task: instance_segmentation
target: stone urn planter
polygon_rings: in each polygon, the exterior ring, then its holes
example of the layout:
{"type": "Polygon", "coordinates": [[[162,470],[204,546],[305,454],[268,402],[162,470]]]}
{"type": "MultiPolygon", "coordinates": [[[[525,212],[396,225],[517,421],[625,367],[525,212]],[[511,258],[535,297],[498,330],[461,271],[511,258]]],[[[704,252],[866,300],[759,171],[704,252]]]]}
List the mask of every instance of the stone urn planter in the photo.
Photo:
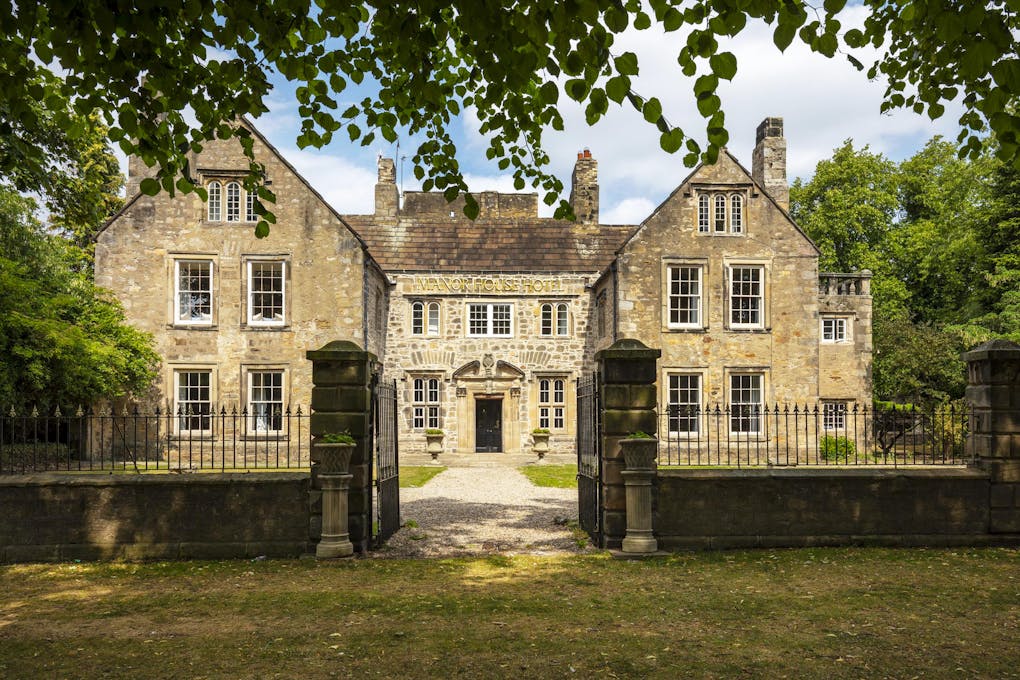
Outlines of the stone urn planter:
{"type": "Polygon", "coordinates": [[[656,460],[658,448],[658,440],[644,433],[635,433],[620,442],[625,462],[625,468],[622,473],[626,490],[626,534],[621,545],[623,553],[642,554],[654,553],[657,549],[657,541],[654,537],[652,507],[652,487],[656,473],[656,460]]]}
{"type": "Polygon", "coordinates": [[[655,468],[655,461],[658,449],[658,439],[650,437],[637,437],[633,435],[620,441],[620,445],[623,452],[627,470],[650,470],[655,468]]]}
{"type": "Polygon", "coordinates": [[[354,443],[336,442],[326,442],[318,441],[314,446],[318,455],[319,469],[320,474],[342,475],[349,473],[350,463],[355,445],[354,443]]]}
{"type": "Polygon", "coordinates": [[[541,461],[549,450],[549,440],[551,435],[548,429],[538,428],[532,431],[533,443],[533,451],[541,461]]]}
{"type": "Polygon", "coordinates": [[[322,515],[320,540],[316,548],[316,558],[327,559],[351,556],[353,552],[353,545],[349,539],[348,516],[348,499],[349,487],[352,476],[350,472],[350,464],[356,441],[348,433],[327,433],[319,436],[314,444],[315,454],[318,460],[318,482],[322,496],[322,515]]]}
{"type": "Polygon", "coordinates": [[[444,434],[442,430],[436,429],[428,429],[426,432],[426,441],[427,443],[426,450],[431,456],[432,460],[437,460],[439,455],[443,450],[443,444],[444,434]]]}

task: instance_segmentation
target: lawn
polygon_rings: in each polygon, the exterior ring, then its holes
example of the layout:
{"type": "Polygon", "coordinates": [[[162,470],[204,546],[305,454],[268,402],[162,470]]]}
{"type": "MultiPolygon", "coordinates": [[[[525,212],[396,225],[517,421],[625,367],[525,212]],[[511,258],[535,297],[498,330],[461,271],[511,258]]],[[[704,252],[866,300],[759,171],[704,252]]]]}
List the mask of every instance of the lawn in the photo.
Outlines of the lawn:
{"type": "Polygon", "coordinates": [[[577,488],[577,464],[564,464],[562,465],[527,465],[518,468],[534,485],[544,487],[567,488],[577,488]]]}
{"type": "Polygon", "coordinates": [[[417,560],[360,559],[331,563],[310,560],[113,564],[20,565],[0,567],[0,677],[31,678],[435,677],[447,678],[674,677],[851,678],[965,677],[1004,678],[1020,676],[1020,551],[1001,549],[961,550],[805,549],[686,554],[643,561],[617,561],[604,554],[417,560]]]}
{"type": "Polygon", "coordinates": [[[448,468],[441,466],[402,466],[399,470],[399,486],[403,488],[424,486],[429,481],[448,468]]]}

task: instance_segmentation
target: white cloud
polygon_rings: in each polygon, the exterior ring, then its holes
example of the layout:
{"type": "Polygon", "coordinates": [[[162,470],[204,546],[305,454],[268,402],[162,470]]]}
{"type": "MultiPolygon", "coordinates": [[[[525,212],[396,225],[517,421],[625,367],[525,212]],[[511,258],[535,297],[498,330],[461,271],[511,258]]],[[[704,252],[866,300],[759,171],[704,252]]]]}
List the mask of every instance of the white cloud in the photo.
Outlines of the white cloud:
{"type": "Polygon", "coordinates": [[[302,150],[292,147],[277,147],[285,157],[298,171],[323,197],[338,212],[346,214],[371,214],[374,210],[374,185],[377,177],[374,168],[374,153],[365,149],[362,156],[371,154],[373,166],[365,167],[364,158],[359,158],[357,162],[345,157],[317,151],[302,150]]]}
{"type": "Polygon", "coordinates": [[[643,197],[637,198],[627,198],[609,208],[600,210],[600,223],[605,224],[638,224],[651,214],[657,205],[650,200],[643,197]]]}

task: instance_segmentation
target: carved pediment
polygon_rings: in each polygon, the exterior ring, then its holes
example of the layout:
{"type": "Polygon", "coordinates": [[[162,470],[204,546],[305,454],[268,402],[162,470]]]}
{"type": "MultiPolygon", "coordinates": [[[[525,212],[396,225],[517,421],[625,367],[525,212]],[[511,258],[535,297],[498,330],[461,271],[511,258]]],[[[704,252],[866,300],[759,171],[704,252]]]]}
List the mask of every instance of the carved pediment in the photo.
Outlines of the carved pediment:
{"type": "MultiPolygon", "coordinates": [[[[512,364],[503,360],[494,361],[474,360],[463,365],[454,371],[453,379],[491,379],[502,380],[523,379],[525,375],[524,371],[512,364]]],[[[486,354],[487,358],[491,356],[486,354]]]]}

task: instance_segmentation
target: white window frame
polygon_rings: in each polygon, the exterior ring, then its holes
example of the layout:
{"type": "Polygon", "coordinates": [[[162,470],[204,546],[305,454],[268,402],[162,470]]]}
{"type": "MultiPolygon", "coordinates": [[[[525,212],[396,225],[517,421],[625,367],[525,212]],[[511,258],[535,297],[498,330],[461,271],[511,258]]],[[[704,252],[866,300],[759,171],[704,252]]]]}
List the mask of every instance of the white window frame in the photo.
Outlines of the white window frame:
{"type": "Polygon", "coordinates": [[[820,336],[822,344],[844,344],[851,342],[850,331],[850,323],[848,317],[836,316],[822,316],[821,321],[820,336]],[[826,324],[831,324],[831,330],[826,329],[826,324]]]}
{"type": "Polygon", "coordinates": [[[570,335],[569,310],[567,303],[543,303],[541,306],[540,325],[540,335],[548,337],[554,336],[559,337],[565,337],[570,335]]]}
{"type": "Polygon", "coordinates": [[[411,426],[413,430],[440,429],[442,425],[442,382],[440,377],[425,375],[413,377],[411,394],[412,416],[411,426]]]}
{"type": "Polygon", "coordinates": [[[246,191],[245,208],[245,222],[254,222],[258,221],[258,215],[255,209],[256,199],[256,191],[246,191]]]}
{"type": "Polygon", "coordinates": [[[211,436],[213,429],[214,412],[213,407],[213,371],[209,368],[189,368],[173,368],[173,392],[174,398],[173,413],[174,433],[179,436],[211,436]],[[191,377],[185,383],[181,381],[184,376],[201,376],[205,376],[205,384],[191,384],[191,377]],[[182,389],[197,390],[197,394],[191,393],[182,398],[182,389]],[[205,405],[196,412],[193,409],[192,404],[205,405]],[[199,428],[192,427],[196,419],[199,428]]]}
{"type": "Polygon", "coordinates": [[[411,307],[411,335],[416,336],[423,336],[425,327],[424,319],[425,315],[425,303],[417,300],[412,302],[411,307]]]}
{"type": "Polygon", "coordinates": [[[539,377],[538,384],[538,427],[555,431],[563,431],[566,426],[566,378],[554,376],[539,377]]]}
{"type": "Polygon", "coordinates": [[[666,268],[667,276],[667,282],[666,327],[672,329],[700,329],[704,327],[704,301],[703,297],[704,285],[704,268],[701,264],[683,263],[669,263],[666,268]],[[685,282],[680,276],[684,269],[697,273],[696,281],[692,280],[685,282]],[[694,312],[695,320],[683,322],[679,320],[682,311],[694,312]],[[680,303],[685,299],[693,302],[693,307],[681,308],[680,303]],[[688,292],[684,295],[683,288],[686,282],[688,286],[688,292]],[[696,290],[692,293],[690,287],[692,283],[696,290]],[[674,321],[674,310],[678,320],[674,321]]]}
{"type": "Polygon", "coordinates": [[[711,229],[711,219],[712,201],[708,193],[701,193],[698,198],[698,233],[710,233],[711,229]]]}
{"type": "Polygon", "coordinates": [[[727,198],[725,194],[721,193],[716,193],[713,197],[712,228],[713,233],[719,234],[727,232],[728,214],[727,198]]]}
{"type": "Polygon", "coordinates": [[[845,401],[822,401],[822,429],[827,432],[838,431],[846,431],[846,421],[849,410],[848,405],[845,401]]]}
{"type": "Polygon", "coordinates": [[[411,335],[436,337],[441,335],[441,307],[439,302],[427,302],[420,300],[414,300],[411,305],[411,335]]]}
{"type": "Polygon", "coordinates": [[[426,336],[439,336],[441,333],[441,311],[439,302],[430,302],[425,305],[426,336]]]}
{"type": "Polygon", "coordinates": [[[731,436],[748,436],[761,434],[764,417],[764,401],[765,379],[764,372],[746,372],[742,371],[729,373],[727,380],[727,392],[729,407],[729,426],[731,436]],[[749,399],[755,392],[757,393],[757,400],[749,399]]]}
{"type": "Polygon", "coordinates": [[[173,278],[174,282],[173,325],[200,326],[213,326],[215,315],[215,270],[213,260],[197,258],[180,258],[174,260],[174,267],[173,278]],[[206,266],[208,273],[208,290],[184,291],[181,286],[182,278],[181,265],[194,266],[206,266]],[[196,317],[182,318],[182,313],[185,307],[182,303],[182,296],[187,293],[195,293],[208,295],[208,304],[209,312],[207,317],[196,317]]]}
{"type": "Polygon", "coordinates": [[[222,184],[218,181],[212,181],[207,186],[207,221],[222,221],[222,184]]]}
{"type": "Polygon", "coordinates": [[[701,431],[704,385],[704,378],[701,372],[677,371],[669,371],[666,376],[667,432],[670,437],[698,437],[701,431]],[[686,428],[681,428],[681,424],[686,424],[686,428]]]}
{"type": "Polygon", "coordinates": [[[514,304],[501,302],[497,303],[469,302],[466,306],[466,332],[468,337],[514,337],[514,304]],[[495,313],[496,308],[507,308],[508,331],[504,333],[497,333],[493,331],[496,322],[495,313]],[[485,332],[475,332],[472,328],[472,314],[473,308],[484,308],[485,332]]]}
{"type": "Polygon", "coordinates": [[[766,270],[765,266],[758,264],[729,264],[728,269],[728,289],[727,293],[728,303],[727,315],[729,328],[738,330],[761,329],[765,327],[765,298],[766,270]],[[749,309],[746,311],[756,311],[757,318],[754,322],[735,321],[735,314],[744,310],[738,309],[735,303],[738,299],[757,301],[756,310],[749,309]],[[737,281],[737,271],[746,271],[758,271],[758,280],[737,281]],[[751,294],[737,288],[738,284],[748,284],[752,285],[757,284],[757,294],[751,294]]]}
{"type": "Polygon", "coordinates": [[[224,214],[226,222],[240,222],[241,196],[242,191],[239,183],[235,181],[231,181],[226,184],[224,193],[225,197],[225,209],[224,214]]]}
{"type": "Polygon", "coordinates": [[[743,233],[744,215],[743,205],[744,205],[743,195],[736,193],[729,196],[729,220],[730,232],[733,234],[739,234],[743,233]]]}
{"type": "Polygon", "coordinates": [[[277,327],[286,325],[287,319],[287,264],[286,260],[253,258],[247,260],[246,268],[247,286],[247,302],[246,307],[247,325],[258,327],[277,327]],[[254,289],[254,271],[256,266],[265,266],[274,265],[279,266],[280,291],[266,291],[254,289]],[[255,318],[255,295],[274,295],[280,295],[280,318],[255,318]]]}
{"type": "Polygon", "coordinates": [[[283,434],[286,427],[285,413],[286,409],[286,372],[281,368],[253,367],[246,370],[246,405],[247,411],[246,428],[248,433],[252,435],[272,436],[283,434]],[[275,384],[266,385],[264,381],[268,376],[275,384]],[[268,396],[274,398],[267,398],[266,390],[272,391],[268,396]]]}

